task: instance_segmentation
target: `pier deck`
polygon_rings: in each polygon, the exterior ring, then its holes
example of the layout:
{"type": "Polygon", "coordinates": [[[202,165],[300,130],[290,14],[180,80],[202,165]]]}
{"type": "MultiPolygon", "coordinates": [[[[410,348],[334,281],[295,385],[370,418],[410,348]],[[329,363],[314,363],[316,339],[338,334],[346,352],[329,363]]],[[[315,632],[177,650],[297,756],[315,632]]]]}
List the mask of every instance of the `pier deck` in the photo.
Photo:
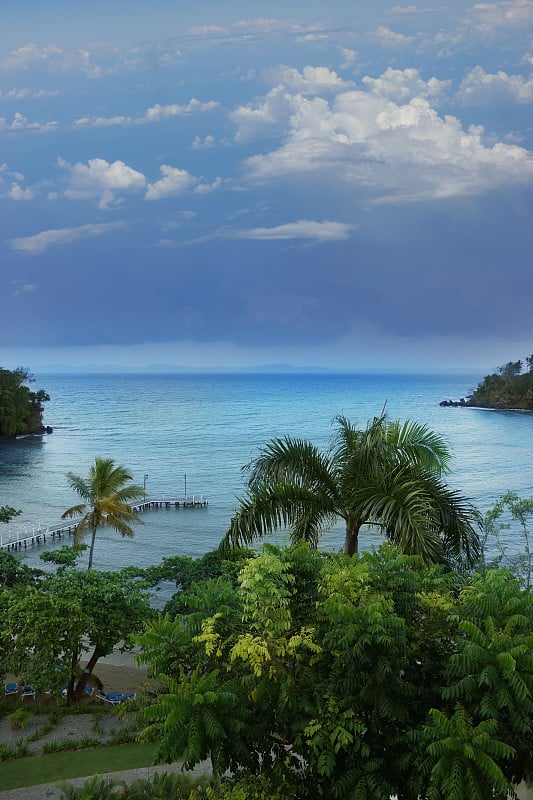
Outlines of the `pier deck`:
{"type": "MultiPolygon", "coordinates": [[[[33,529],[31,533],[27,530],[16,535],[4,534],[0,535],[0,549],[19,550],[44,544],[48,541],[54,541],[65,536],[71,536],[81,518],[75,518],[67,521],[62,521],[44,528],[33,529]]],[[[180,498],[147,498],[129,503],[130,507],[135,511],[140,513],[155,509],[166,508],[199,508],[208,506],[208,499],[203,495],[194,495],[180,498]]]]}

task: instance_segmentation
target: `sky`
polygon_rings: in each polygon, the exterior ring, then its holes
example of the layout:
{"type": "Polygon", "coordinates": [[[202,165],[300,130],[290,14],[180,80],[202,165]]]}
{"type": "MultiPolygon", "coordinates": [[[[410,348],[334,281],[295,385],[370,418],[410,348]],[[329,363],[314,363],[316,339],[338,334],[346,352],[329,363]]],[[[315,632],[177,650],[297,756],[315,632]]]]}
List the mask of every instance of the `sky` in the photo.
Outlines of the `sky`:
{"type": "Polygon", "coordinates": [[[0,366],[27,366],[33,371],[140,369],[239,369],[267,365],[343,370],[484,371],[532,353],[533,85],[533,0],[401,4],[305,0],[255,2],[200,0],[191,5],[172,0],[91,0],[11,0],[2,7],[0,46],[0,366]]]}

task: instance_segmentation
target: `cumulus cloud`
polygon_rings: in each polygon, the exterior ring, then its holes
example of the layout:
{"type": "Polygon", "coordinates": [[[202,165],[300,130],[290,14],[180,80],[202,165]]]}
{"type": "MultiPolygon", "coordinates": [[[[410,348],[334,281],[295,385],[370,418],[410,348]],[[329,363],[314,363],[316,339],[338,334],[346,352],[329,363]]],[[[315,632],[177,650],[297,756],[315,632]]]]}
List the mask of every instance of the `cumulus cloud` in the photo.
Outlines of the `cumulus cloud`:
{"type": "Polygon", "coordinates": [[[24,70],[36,66],[49,67],[64,70],[78,69],[84,73],[90,78],[98,78],[107,71],[92,63],[90,51],[83,49],[77,49],[67,50],[55,44],[51,43],[44,46],[39,46],[33,43],[27,43],[0,58],[0,70],[24,70]]]}
{"type": "Polygon", "coordinates": [[[116,222],[117,223],[99,224],[89,224],[72,228],[52,229],[41,232],[37,234],[25,237],[17,237],[10,242],[12,248],[17,251],[30,255],[37,255],[41,254],[50,248],[65,245],[79,240],[84,238],[101,236],[114,230],[124,227],[124,223],[116,222]]]}
{"type": "Polygon", "coordinates": [[[159,200],[168,197],[179,195],[191,190],[197,193],[206,193],[216,189],[222,184],[222,179],[218,177],[211,183],[207,183],[201,178],[195,177],[185,170],[167,165],[160,166],[161,179],[153,183],[148,184],[145,199],[149,201],[159,200]]]}
{"type": "Polygon", "coordinates": [[[28,43],[12,51],[0,59],[0,68],[5,69],[26,68],[36,63],[43,62],[57,62],[64,54],[63,49],[55,44],[49,44],[43,47],[40,47],[33,43],[28,43]]]}
{"type": "Polygon", "coordinates": [[[206,135],[203,139],[196,135],[193,141],[192,144],[193,149],[207,149],[213,147],[215,143],[215,138],[211,135],[206,135]]]}
{"type": "Polygon", "coordinates": [[[178,195],[190,189],[196,185],[198,180],[185,170],[166,165],[162,165],[160,169],[162,177],[159,181],[149,184],[145,195],[145,200],[158,200],[165,197],[178,195]]]}
{"type": "Polygon", "coordinates": [[[27,130],[42,132],[50,131],[56,128],[60,124],[56,121],[52,121],[44,123],[31,121],[25,116],[19,112],[15,112],[11,121],[4,117],[0,117],[0,132],[15,132],[27,130]]]}
{"type": "Polygon", "coordinates": [[[427,82],[422,79],[417,69],[411,68],[401,70],[388,67],[380,77],[374,78],[367,76],[363,77],[361,83],[372,93],[382,97],[386,97],[397,102],[409,101],[413,97],[420,97],[434,101],[440,100],[448,91],[451,85],[451,80],[442,81],[432,76],[427,82]]]}
{"type": "Polygon", "coordinates": [[[510,75],[503,71],[495,73],[487,73],[482,66],[475,66],[465,77],[459,87],[457,94],[458,99],[464,103],[485,103],[489,104],[498,100],[507,99],[517,103],[533,103],[533,76],[525,77],[518,75],[510,75]]]}
{"type": "Polygon", "coordinates": [[[391,29],[382,25],[377,28],[375,33],[376,37],[382,44],[396,46],[402,46],[410,43],[414,41],[414,37],[405,35],[391,30],[391,29]]]}
{"type": "Polygon", "coordinates": [[[16,201],[32,200],[36,197],[35,192],[31,187],[22,188],[17,182],[12,183],[8,194],[10,198],[16,201]]]}
{"type": "Polygon", "coordinates": [[[286,124],[282,144],[277,149],[248,158],[245,164],[250,179],[258,183],[283,179],[291,175],[319,175],[324,182],[347,185],[374,198],[391,202],[453,196],[487,191],[500,185],[530,183],[533,176],[533,158],[531,152],[517,146],[499,142],[490,147],[485,144],[483,127],[475,126],[464,129],[459,119],[448,115],[441,117],[429,101],[447,87],[438,81],[424,83],[416,72],[387,70],[379,79],[362,79],[363,88],[339,92],[330,101],[321,96],[307,97],[297,94],[286,96],[284,102],[293,109],[286,124]]]}
{"type": "Polygon", "coordinates": [[[270,71],[270,75],[279,85],[291,90],[308,95],[328,91],[336,91],[351,86],[351,82],[347,82],[340,78],[336,72],[324,66],[315,67],[311,66],[305,66],[300,72],[298,69],[288,66],[280,66],[270,71]]]}
{"type": "Polygon", "coordinates": [[[270,73],[271,77],[278,82],[259,103],[254,105],[240,106],[230,113],[230,118],[236,127],[235,141],[242,142],[251,139],[259,133],[287,125],[292,115],[297,111],[302,96],[312,96],[318,93],[337,92],[354,85],[343,80],[333,71],[326,67],[305,67],[301,72],[293,68],[284,66],[270,73]]]}
{"type": "Polygon", "coordinates": [[[356,226],[338,222],[325,220],[320,222],[309,220],[300,220],[292,223],[288,223],[269,228],[263,227],[230,231],[225,231],[223,235],[229,238],[264,240],[280,240],[301,239],[319,242],[347,240],[356,226]]]}
{"type": "Polygon", "coordinates": [[[87,164],[80,163],[71,164],[60,158],[57,164],[67,172],[67,187],[64,193],[67,198],[76,200],[89,199],[98,199],[99,208],[106,209],[122,201],[121,196],[126,193],[138,191],[145,188],[146,180],[143,174],[119,160],[112,163],[100,158],[90,159],[87,164]]]}
{"type": "Polygon", "coordinates": [[[136,117],[117,115],[110,117],[89,117],[87,116],[76,119],[74,123],[75,127],[103,127],[122,126],[141,125],[166,120],[175,117],[183,116],[202,112],[211,111],[219,106],[218,102],[211,100],[204,103],[193,97],[186,105],[174,104],[163,105],[157,104],[149,108],[142,114],[136,117]]]}

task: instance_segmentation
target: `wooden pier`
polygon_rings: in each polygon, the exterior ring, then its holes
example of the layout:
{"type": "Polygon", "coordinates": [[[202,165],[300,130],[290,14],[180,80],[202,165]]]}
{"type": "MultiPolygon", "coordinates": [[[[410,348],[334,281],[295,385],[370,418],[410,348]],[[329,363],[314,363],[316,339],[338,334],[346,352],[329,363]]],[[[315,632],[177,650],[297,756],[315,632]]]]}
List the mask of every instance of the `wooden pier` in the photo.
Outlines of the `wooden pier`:
{"type": "MultiPolygon", "coordinates": [[[[45,528],[33,529],[31,533],[27,531],[14,535],[0,535],[0,549],[15,550],[24,550],[30,547],[38,546],[65,536],[72,536],[81,518],[79,518],[60,522],[45,528]]],[[[155,509],[167,508],[199,508],[208,506],[208,499],[203,495],[193,495],[180,498],[145,498],[141,500],[129,503],[130,507],[136,512],[140,513],[155,509]]]]}

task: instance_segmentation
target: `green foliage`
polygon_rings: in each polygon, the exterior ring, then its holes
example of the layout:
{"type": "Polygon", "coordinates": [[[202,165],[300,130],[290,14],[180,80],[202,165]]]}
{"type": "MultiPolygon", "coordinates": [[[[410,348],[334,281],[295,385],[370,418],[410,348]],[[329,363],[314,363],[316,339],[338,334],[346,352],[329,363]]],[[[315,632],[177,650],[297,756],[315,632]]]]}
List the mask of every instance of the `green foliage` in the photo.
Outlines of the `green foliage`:
{"type": "Polygon", "coordinates": [[[190,767],[209,755],[216,760],[216,771],[237,770],[234,784],[212,788],[213,798],[264,797],[290,786],[285,796],[372,800],[429,798],[467,800],[505,795],[515,783],[533,778],[533,608],[531,592],[505,570],[485,570],[471,576],[457,575],[436,566],[428,569],[421,558],[402,554],[392,546],[351,558],[341,555],[323,556],[302,542],[287,549],[266,545],[259,556],[244,563],[232,600],[192,623],[191,614],[151,625],[141,639],[152,642],[145,656],[149,664],[164,666],[169,672],[160,676],[165,688],[142,713],[143,736],[160,741],[159,760],[183,756],[190,767]],[[157,640],[164,642],[165,659],[158,658],[157,640]]]}
{"type": "Polygon", "coordinates": [[[116,530],[122,536],[133,537],[134,533],[131,524],[136,515],[129,503],[143,496],[145,488],[129,483],[132,477],[126,468],[116,464],[112,459],[96,458],[95,464],[90,467],[89,476],[85,479],[70,472],[66,474],[71,488],[81,497],[81,503],[68,509],[63,513],[62,518],[82,517],[75,527],[73,545],[77,549],[84,533],[90,530],[91,536],[88,569],[92,568],[96,530],[102,525],[108,525],[116,530]]]}
{"type": "Polygon", "coordinates": [[[11,713],[8,717],[11,727],[15,730],[24,730],[26,727],[29,720],[33,713],[26,708],[20,706],[11,713]]]}
{"type": "Polygon", "coordinates": [[[82,552],[89,547],[85,544],[79,544],[76,548],[65,545],[56,550],[44,552],[39,555],[40,559],[47,563],[52,563],[56,565],[61,569],[68,567],[74,567],[82,552]]]}
{"type": "Polygon", "coordinates": [[[247,545],[275,530],[289,528],[293,543],[303,538],[316,548],[321,533],[340,517],[346,527],[344,552],[350,556],[357,552],[360,529],[365,525],[377,528],[407,554],[419,554],[427,563],[448,561],[461,557],[469,564],[475,562],[479,553],[479,538],[476,528],[481,522],[480,515],[467,500],[447,487],[442,478],[449,468],[450,454],[442,438],[423,425],[413,422],[389,422],[384,415],[372,420],[364,430],[355,428],[345,417],[337,417],[338,428],[335,443],[330,452],[322,453],[309,441],[287,437],[273,440],[262,449],[257,459],[250,465],[247,491],[221,545],[224,551],[234,544],[247,545]]]}
{"type": "Polygon", "coordinates": [[[27,384],[35,381],[30,373],[26,368],[20,367],[12,371],[0,368],[0,437],[11,437],[40,431],[42,424],[43,403],[50,399],[46,392],[41,389],[36,392],[31,391],[27,384]]]}
{"type": "Polygon", "coordinates": [[[58,695],[66,683],[69,701],[79,698],[91,672],[100,657],[109,654],[120,641],[125,648],[131,645],[131,636],[141,631],[144,621],[153,615],[146,593],[133,582],[125,580],[119,573],[81,572],[71,569],[61,569],[55,575],[47,576],[31,586],[15,587],[0,594],[0,604],[4,606],[0,621],[0,650],[3,654],[4,669],[21,676],[39,691],[48,690],[58,695]],[[86,671],[82,672],[78,666],[82,648],[93,648],[86,671]],[[17,637],[11,636],[16,629],[17,637]]]}
{"type": "Polygon", "coordinates": [[[522,373],[522,361],[510,362],[498,368],[495,373],[485,376],[468,400],[467,405],[492,408],[533,410],[533,364],[532,357],[528,357],[526,361],[529,371],[522,373]]]}
{"type": "Polygon", "coordinates": [[[11,553],[4,549],[0,549],[0,588],[5,587],[12,587],[16,585],[27,585],[33,583],[36,579],[38,573],[25,565],[11,553]]]}
{"type": "Polygon", "coordinates": [[[0,506],[0,522],[7,523],[13,518],[21,514],[21,511],[14,508],[10,506],[0,506]]]}
{"type": "Polygon", "coordinates": [[[515,492],[508,492],[501,496],[492,508],[486,513],[484,525],[485,537],[484,546],[485,548],[489,537],[493,538],[498,551],[497,564],[509,567],[527,586],[531,586],[533,579],[533,552],[530,540],[530,532],[529,527],[533,519],[533,498],[520,498],[515,492]],[[517,526],[523,545],[523,552],[508,554],[508,548],[504,545],[502,532],[511,529],[515,532],[517,526]]]}
{"type": "Polygon", "coordinates": [[[74,787],[68,784],[60,784],[63,800],[105,800],[112,798],[123,800],[183,800],[187,798],[206,797],[204,790],[208,785],[208,781],[203,777],[185,775],[177,773],[157,773],[150,779],[137,779],[129,784],[125,782],[105,779],[98,775],[94,776],[81,787],[74,787]]]}
{"type": "Polygon", "coordinates": [[[484,721],[474,726],[468,713],[459,703],[450,719],[438,709],[429,709],[430,722],[425,729],[428,756],[434,762],[430,775],[428,791],[428,800],[485,800],[490,797],[500,800],[506,800],[509,794],[510,788],[508,781],[496,761],[505,762],[515,755],[514,749],[494,737],[499,725],[492,719],[484,721]]]}

